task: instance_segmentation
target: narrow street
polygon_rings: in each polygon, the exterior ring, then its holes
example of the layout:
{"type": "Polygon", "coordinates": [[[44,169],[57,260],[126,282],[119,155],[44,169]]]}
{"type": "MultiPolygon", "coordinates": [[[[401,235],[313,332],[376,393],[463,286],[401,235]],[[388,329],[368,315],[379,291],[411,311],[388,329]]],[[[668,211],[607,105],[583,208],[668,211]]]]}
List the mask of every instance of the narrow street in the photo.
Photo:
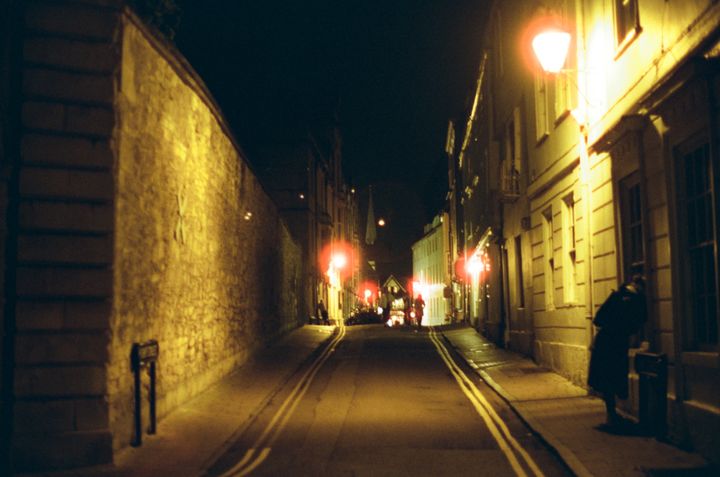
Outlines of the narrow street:
{"type": "Polygon", "coordinates": [[[377,324],[340,328],[333,340],[292,378],[208,471],[207,476],[287,475],[570,475],[564,467],[537,439],[494,392],[484,385],[446,345],[442,337],[429,330],[391,329],[377,324]]]}

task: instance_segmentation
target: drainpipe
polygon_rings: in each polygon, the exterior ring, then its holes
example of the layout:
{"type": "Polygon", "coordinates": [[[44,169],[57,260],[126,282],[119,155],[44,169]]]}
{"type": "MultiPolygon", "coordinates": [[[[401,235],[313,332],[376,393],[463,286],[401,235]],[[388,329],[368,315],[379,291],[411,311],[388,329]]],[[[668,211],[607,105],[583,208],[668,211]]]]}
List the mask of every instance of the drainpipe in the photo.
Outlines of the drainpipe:
{"type": "Polygon", "coordinates": [[[585,292],[587,335],[587,345],[589,350],[594,338],[594,329],[592,322],[594,311],[593,286],[593,273],[592,232],[592,188],[590,176],[590,159],[588,155],[587,138],[587,126],[584,126],[581,138],[580,164],[583,182],[584,198],[585,202],[586,232],[586,280],[585,292]]]}
{"type": "Polygon", "coordinates": [[[509,341],[505,338],[509,335],[510,330],[509,321],[507,315],[505,281],[505,274],[507,273],[505,269],[505,258],[506,244],[504,234],[504,205],[501,201],[500,206],[499,241],[498,239],[499,251],[499,285],[500,307],[499,340],[500,339],[504,349],[509,341]]]}
{"type": "MultiPolygon", "coordinates": [[[[590,105],[586,94],[580,90],[579,80],[577,83],[578,91],[584,102],[584,114],[583,123],[580,127],[580,169],[585,203],[586,231],[586,277],[585,281],[586,327],[587,346],[590,350],[594,337],[594,329],[592,322],[594,311],[593,278],[592,227],[592,191],[590,158],[588,154],[589,116],[590,105]]],[[[585,40],[585,14],[584,1],[576,0],[576,9],[582,21],[578,22],[577,43],[577,51],[583,55],[586,55],[585,40]]],[[[578,71],[587,67],[584,57],[582,63],[578,65],[578,71]]],[[[584,90],[587,91],[587,73],[583,76],[584,90]]]]}

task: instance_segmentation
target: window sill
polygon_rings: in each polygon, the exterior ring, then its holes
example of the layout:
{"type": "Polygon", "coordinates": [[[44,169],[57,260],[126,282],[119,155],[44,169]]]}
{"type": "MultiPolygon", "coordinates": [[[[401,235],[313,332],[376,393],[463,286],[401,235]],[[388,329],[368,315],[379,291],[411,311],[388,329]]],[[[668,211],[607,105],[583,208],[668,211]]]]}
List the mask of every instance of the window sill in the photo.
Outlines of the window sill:
{"type": "Polygon", "coordinates": [[[557,128],[567,117],[571,115],[571,111],[568,109],[566,109],[558,115],[554,122],[554,126],[557,128]]]}
{"type": "Polygon", "coordinates": [[[686,351],[681,354],[683,365],[708,368],[720,368],[720,354],[716,352],[706,352],[694,351],[690,352],[686,351]]]}
{"type": "Polygon", "coordinates": [[[638,25],[628,32],[623,41],[618,44],[615,55],[614,60],[617,60],[624,53],[640,34],[642,32],[642,28],[638,25]]]}
{"type": "Polygon", "coordinates": [[[538,147],[542,145],[547,139],[549,136],[549,132],[545,132],[536,139],[536,147],[538,147]]]}

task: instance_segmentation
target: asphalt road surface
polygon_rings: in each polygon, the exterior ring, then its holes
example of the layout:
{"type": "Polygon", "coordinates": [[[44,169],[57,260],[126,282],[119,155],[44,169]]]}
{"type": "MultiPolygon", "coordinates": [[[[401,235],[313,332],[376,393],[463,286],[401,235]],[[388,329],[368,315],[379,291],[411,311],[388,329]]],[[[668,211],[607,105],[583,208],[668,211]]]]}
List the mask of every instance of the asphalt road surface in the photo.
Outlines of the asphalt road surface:
{"type": "Polygon", "coordinates": [[[455,356],[440,335],[431,330],[391,329],[378,324],[340,328],[332,341],[318,352],[274,397],[266,409],[259,414],[209,470],[207,476],[443,476],[540,476],[572,475],[557,459],[524,425],[506,404],[455,356]]]}

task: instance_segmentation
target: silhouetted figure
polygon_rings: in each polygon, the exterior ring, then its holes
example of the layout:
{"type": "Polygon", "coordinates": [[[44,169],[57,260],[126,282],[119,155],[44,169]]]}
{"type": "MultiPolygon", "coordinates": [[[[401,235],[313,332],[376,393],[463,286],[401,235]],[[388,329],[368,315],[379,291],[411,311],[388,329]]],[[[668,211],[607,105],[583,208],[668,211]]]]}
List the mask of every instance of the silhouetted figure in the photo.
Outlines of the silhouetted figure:
{"type": "Polygon", "coordinates": [[[628,399],[628,353],[630,336],[638,332],[647,319],[647,311],[645,293],[645,283],[642,276],[636,274],[630,282],[622,285],[619,290],[613,291],[597,312],[593,323],[600,328],[593,343],[588,380],[589,386],[601,394],[606,406],[608,426],[617,426],[623,422],[616,410],[616,396],[622,399],[628,399]]]}
{"type": "Polygon", "coordinates": [[[423,299],[421,294],[418,294],[415,300],[414,305],[415,317],[417,321],[417,326],[420,327],[422,323],[422,319],[424,315],[424,311],[425,303],[423,299]]]}
{"type": "Polygon", "coordinates": [[[331,324],[329,322],[329,317],[327,309],[324,304],[323,300],[321,299],[318,303],[318,318],[320,321],[321,319],[323,324],[327,325],[331,324]]]}

